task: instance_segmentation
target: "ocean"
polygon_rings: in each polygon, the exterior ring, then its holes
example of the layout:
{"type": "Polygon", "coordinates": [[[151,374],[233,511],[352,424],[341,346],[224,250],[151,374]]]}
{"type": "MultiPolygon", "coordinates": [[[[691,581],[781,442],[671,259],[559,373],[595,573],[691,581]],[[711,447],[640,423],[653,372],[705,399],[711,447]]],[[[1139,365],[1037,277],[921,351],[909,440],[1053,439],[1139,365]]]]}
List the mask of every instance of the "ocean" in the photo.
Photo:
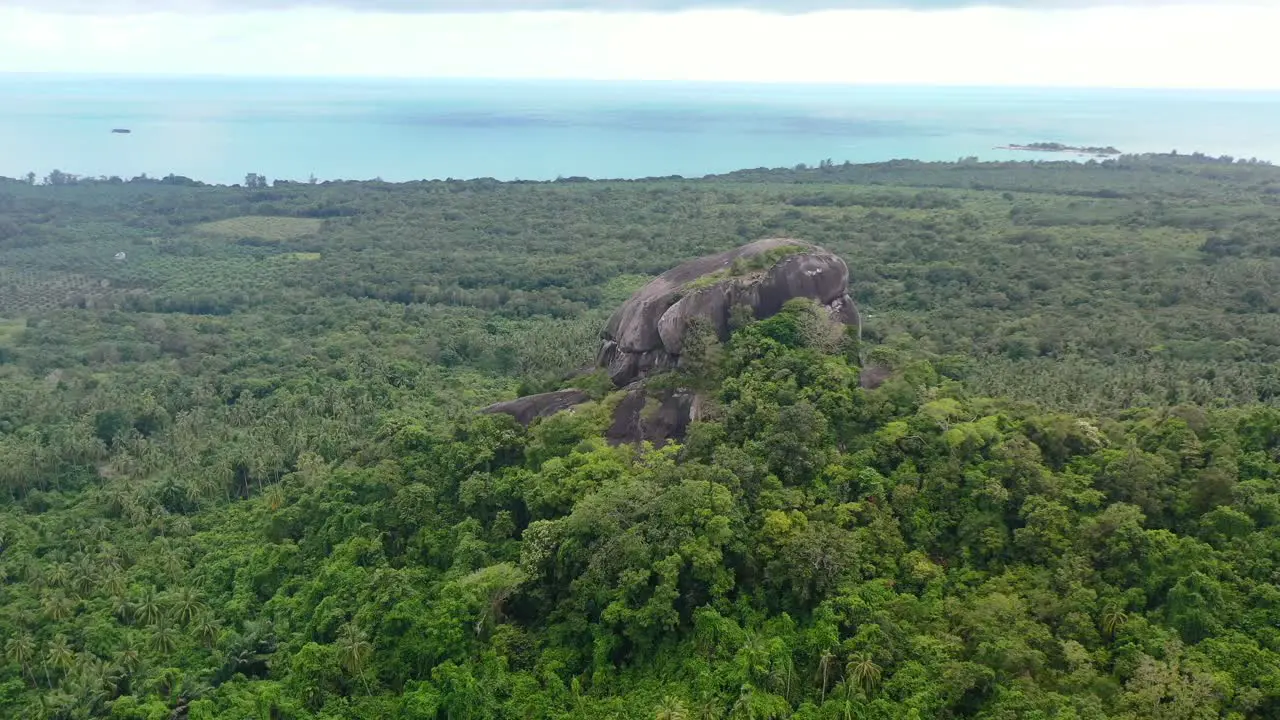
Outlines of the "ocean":
{"type": "Polygon", "coordinates": [[[993,160],[1071,157],[995,149],[1003,145],[1042,142],[1115,147],[1125,152],[1197,152],[1280,161],[1280,92],[1136,90],[499,81],[144,78],[0,75],[0,176],[43,175],[54,169],[87,176],[181,175],[207,182],[237,183],[253,172],[275,179],[383,179],[393,181],[446,178],[551,179],[558,177],[629,178],[673,175],[698,176],[747,168],[818,164],[821,160],[871,162],[902,158],[948,161],[971,156],[993,160]]]}

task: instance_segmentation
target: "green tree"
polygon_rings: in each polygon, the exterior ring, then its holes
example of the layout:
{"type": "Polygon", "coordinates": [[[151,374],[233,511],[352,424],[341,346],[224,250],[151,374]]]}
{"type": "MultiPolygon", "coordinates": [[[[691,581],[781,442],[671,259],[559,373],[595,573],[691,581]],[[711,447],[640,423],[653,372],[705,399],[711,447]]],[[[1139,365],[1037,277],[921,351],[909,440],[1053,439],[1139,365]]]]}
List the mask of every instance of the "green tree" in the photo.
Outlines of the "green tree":
{"type": "Polygon", "coordinates": [[[74,667],[76,659],[76,654],[67,637],[62,634],[58,634],[51,641],[46,649],[44,661],[46,676],[51,689],[53,686],[50,671],[55,670],[64,674],[74,667]]]}
{"type": "Polygon", "coordinates": [[[337,641],[338,655],[339,661],[346,672],[359,678],[365,686],[367,693],[371,693],[364,671],[374,649],[365,632],[354,624],[348,623],[343,626],[337,641]]]}
{"type": "Polygon", "coordinates": [[[71,618],[75,611],[76,603],[60,591],[55,591],[45,596],[42,602],[42,608],[44,616],[53,622],[60,622],[71,618]]]}
{"type": "Polygon", "coordinates": [[[654,711],[655,720],[688,720],[689,716],[688,710],[682,700],[676,697],[668,695],[663,697],[654,711]]]}
{"type": "Polygon", "coordinates": [[[829,650],[824,650],[819,657],[818,668],[821,689],[820,702],[825,702],[828,685],[832,674],[832,670],[837,667],[838,657],[829,650]]]}
{"type": "Polygon", "coordinates": [[[20,666],[24,675],[34,683],[34,676],[32,672],[32,663],[35,658],[37,647],[34,639],[29,633],[23,632],[7,639],[4,646],[6,659],[20,666]]]}
{"type": "Polygon", "coordinates": [[[178,646],[179,634],[162,616],[156,623],[149,636],[148,643],[149,647],[156,653],[163,656],[169,655],[175,652],[178,646]]]}
{"type": "Polygon", "coordinates": [[[132,618],[146,625],[157,624],[163,618],[165,611],[161,598],[154,588],[147,588],[132,606],[132,618]]]}
{"type": "Polygon", "coordinates": [[[874,662],[869,654],[863,653],[850,658],[846,666],[846,677],[854,682],[858,686],[868,693],[878,685],[882,676],[882,668],[874,662]]]}
{"type": "Polygon", "coordinates": [[[173,595],[168,604],[175,620],[184,626],[192,623],[205,610],[205,605],[197,592],[190,588],[182,588],[173,595]]]}
{"type": "Polygon", "coordinates": [[[1102,618],[1103,631],[1109,636],[1114,637],[1119,629],[1121,629],[1128,621],[1129,617],[1127,613],[1120,607],[1114,605],[1107,608],[1104,612],[1102,618]]]}

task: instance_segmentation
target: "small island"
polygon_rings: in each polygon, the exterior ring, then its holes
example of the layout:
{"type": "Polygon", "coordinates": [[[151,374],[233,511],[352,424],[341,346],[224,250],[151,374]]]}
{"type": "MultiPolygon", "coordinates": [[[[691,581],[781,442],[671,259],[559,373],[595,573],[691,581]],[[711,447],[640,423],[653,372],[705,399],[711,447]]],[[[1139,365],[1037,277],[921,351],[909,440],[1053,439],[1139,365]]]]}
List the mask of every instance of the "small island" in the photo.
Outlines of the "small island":
{"type": "Polygon", "coordinates": [[[1071,153],[1083,155],[1104,156],[1120,155],[1121,151],[1112,146],[1101,147],[1091,146],[1073,146],[1055,142],[1039,142],[1022,145],[1015,144],[998,147],[995,149],[1006,150],[1042,152],[1071,153]]]}
{"type": "Polygon", "coordinates": [[[111,130],[111,133],[116,134],[131,134],[132,130],[125,128],[115,128],[111,130]]]}

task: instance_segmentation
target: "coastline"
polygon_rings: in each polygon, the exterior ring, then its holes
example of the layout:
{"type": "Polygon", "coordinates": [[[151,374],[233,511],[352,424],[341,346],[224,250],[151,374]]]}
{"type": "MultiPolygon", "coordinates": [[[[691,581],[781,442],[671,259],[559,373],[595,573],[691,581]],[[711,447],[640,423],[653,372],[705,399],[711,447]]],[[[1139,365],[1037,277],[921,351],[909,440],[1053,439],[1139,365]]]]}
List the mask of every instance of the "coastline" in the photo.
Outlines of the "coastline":
{"type": "Polygon", "coordinates": [[[907,158],[940,163],[966,156],[995,161],[1101,162],[1104,158],[1086,153],[1019,150],[1041,140],[1060,139],[1072,145],[1114,144],[1128,154],[1195,148],[1216,156],[1280,158],[1280,136],[1267,130],[1280,124],[1280,96],[1234,105],[1190,97],[1002,89],[998,92],[901,88],[855,88],[832,93],[719,89],[696,96],[666,85],[643,91],[602,90],[591,84],[532,86],[521,83],[411,83],[389,89],[384,83],[320,82],[98,80],[83,94],[75,85],[9,83],[0,73],[0,95],[13,98],[13,110],[0,119],[0,175],[46,174],[53,168],[85,176],[177,175],[235,185],[251,171],[274,178],[382,178],[389,181],[490,177],[502,180],[552,180],[558,176],[630,179],[678,174],[689,177],[731,172],[746,167],[781,167],[823,161],[873,163],[907,158]],[[129,134],[106,134],[114,127],[133,131],[129,134]]]}

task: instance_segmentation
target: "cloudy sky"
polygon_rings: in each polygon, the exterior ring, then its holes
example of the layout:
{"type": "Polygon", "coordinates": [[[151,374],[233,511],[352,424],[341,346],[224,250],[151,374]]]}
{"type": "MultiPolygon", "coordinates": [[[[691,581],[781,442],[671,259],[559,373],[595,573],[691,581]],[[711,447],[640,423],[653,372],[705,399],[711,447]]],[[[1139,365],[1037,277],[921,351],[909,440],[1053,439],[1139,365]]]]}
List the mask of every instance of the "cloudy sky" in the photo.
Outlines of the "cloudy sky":
{"type": "Polygon", "coordinates": [[[1280,67],[1273,38],[1280,25],[1280,0],[857,0],[0,0],[0,72],[114,73],[683,80],[997,85],[1240,88],[1280,89],[1280,67]]]}

